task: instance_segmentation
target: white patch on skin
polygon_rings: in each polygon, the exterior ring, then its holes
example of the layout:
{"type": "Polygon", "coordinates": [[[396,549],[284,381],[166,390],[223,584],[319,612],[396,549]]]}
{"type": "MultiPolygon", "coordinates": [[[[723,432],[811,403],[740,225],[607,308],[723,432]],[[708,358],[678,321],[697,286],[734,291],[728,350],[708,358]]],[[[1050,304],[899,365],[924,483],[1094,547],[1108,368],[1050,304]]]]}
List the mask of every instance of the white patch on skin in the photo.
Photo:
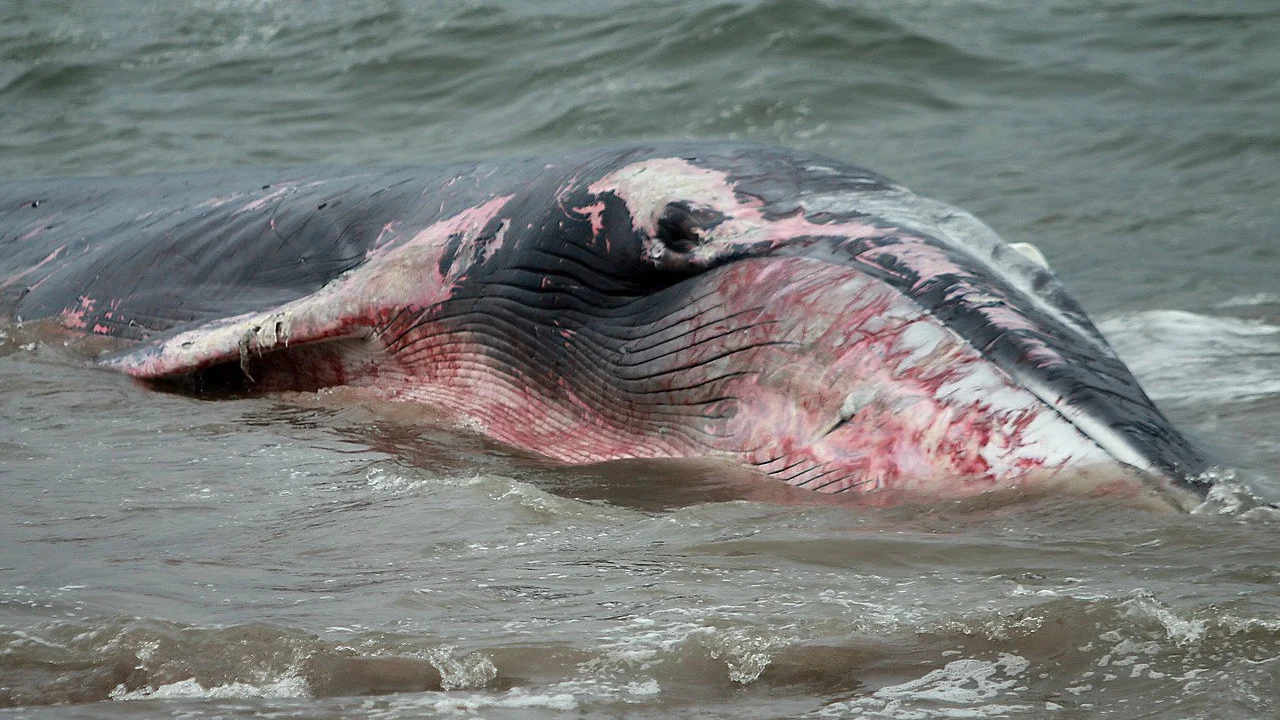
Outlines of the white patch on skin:
{"type": "MultiPolygon", "coordinates": [[[[695,256],[707,260],[719,252],[719,247],[766,240],[766,226],[757,204],[742,204],[725,172],[701,168],[680,158],[659,158],[631,164],[610,173],[588,186],[588,190],[597,195],[610,191],[623,200],[633,214],[633,228],[637,233],[651,234],[663,209],[668,203],[698,198],[700,206],[731,213],[715,230],[712,238],[694,251],[695,256]]],[[[647,246],[647,251],[652,254],[655,249],[647,246]]]]}
{"type": "Polygon", "coordinates": [[[1031,243],[1021,242],[1009,243],[1009,247],[1013,249],[1023,256],[1044,268],[1049,270],[1049,265],[1047,259],[1040,249],[1031,243]]]}
{"type": "MultiPolygon", "coordinates": [[[[1050,404],[1057,410],[1084,435],[1093,440],[1095,444],[1102,447],[1114,459],[1138,469],[1157,474],[1161,474],[1146,458],[1133,449],[1125,438],[1117,433],[1105,420],[1094,417],[1084,412],[1079,408],[1058,400],[1050,404]]],[[[1049,393],[1041,394],[1043,390],[1037,387],[1031,381],[1027,381],[1028,389],[1044,398],[1050,397],[1049,393]]]]}
{"type": "Polygon", "coordinates": [[[918,368],[924,360],[937,350],[940,344],[953,333],[941,326],[932,322],[913,322],[903,329],[898,336],[898,344],[910,349],[908,354],[899,361],[896,367],[897,373],[904,373],[918,368]]]}
{"type": "Polygon", "coordinates": [[[1009,378],[986,363],[972,363],[960,374],[939,387],[935,397],[956,407],[980,403],[987,405],[992,416],[1007,418],[1006,433],[1001,442],[992,441],[981,449],[981,455],[991,466],[995,475],[1011,471],[1018,460],[1029,460],[1048,467],[1112,462],[1112,458],[1094,441],[1054,411],[1032,392],[1012,383],[1009,378]],[[1014,433],[1014,422],[1030,417],[1030,421],[1020,432],[1014,433]],[[1006,446],[1016,436],[1017,446],[1006,446]]]}
{"type": "Polygon", "coordinates": [[[724,218],[700,240],[697,246],[683,255],[682,261],[697,265],[708,265],[723,255],[755,246],[772,246],[786,243],[798,236],[874,237],[884,235],[886,230],[864,222],[815,223],[798,214],[766,219],[759,199],[738,194],[727,173],[700,167],[680,158],[657,158],[630,164],[606,175],[587,187],[595,195],[609,192],[622,199],[632,215],[634,230],[644,237],[644,253],[657,262],[672,251],[654,238],[659,217],[668,204],[678,201],[719,213],[724,218]]]}
{"type": "Polygon", "coordinates": [[[867,407],[878,401],[879,390],[875,387],[863,386],[849,393],[845,398],[840,408],[839,415],[841,421],[848,420],[867,407]]]}
{"type": "Polygon", "coordinates": [[[970,364],[963,373],[956,376],[939,386],[936,397],[959,406],[978,402],[989,404],[993,413],[1006,414],[1040,408],[1044,406],[1043,402],[1020,387],[1012,384],[1008,377],[984,362],[970,364]]]}
{"type": "MultiPolygon", "coordinates": [[[[1040,462],[1047,468],[1072,466],[1083,467],[1092,464],[1100,465],[1114,463],[1116,459],[1072,425],[1053,412],[1041,409],[1021,432],[1019,445],[1001,455],[1006,462],[1010,457],[1028,459],[1040,462]]],[[[996,458],[989,456],[989,445],[983,454],[997,468],[996,458]]]]}

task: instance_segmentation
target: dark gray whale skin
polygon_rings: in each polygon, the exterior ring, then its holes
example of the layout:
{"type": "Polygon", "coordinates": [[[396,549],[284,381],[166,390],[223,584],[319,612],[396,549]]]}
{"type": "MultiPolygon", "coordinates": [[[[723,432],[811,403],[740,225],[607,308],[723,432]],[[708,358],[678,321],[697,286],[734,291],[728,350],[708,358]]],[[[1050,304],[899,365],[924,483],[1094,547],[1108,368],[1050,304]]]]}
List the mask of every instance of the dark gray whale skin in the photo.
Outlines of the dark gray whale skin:
{"type": "Polygon", "coordinates": [[[494,437],[570,462],[645,456],[726,455],[794,485],[831,492],[893,488],[914,472],[982,477],[980,481],[930,480],[924,494],[961,495],[1018,482],[1026,473],[1070,469],[1089,452],[1055,449],[1053,437],[1095,448],[1187,507],[1207,492],[1207,458],[1168,422],[1051,271],[1011,246],[963,211],[916,195],[879,175],[835,160],[778,148],[730,144],[677,144],[608,148],[563,156],[434,168],[245,170],[121,178],[0,181],[0,315],[12,322],[51,319],[71,331],[118,338],[127,348],[99,362],[131,374],[201,389],[268,390],[353,384],[379,388],[390,398],[456,407],[494,437]],[[834,382],[779,376],[794,357],[834,382]],[[982,398],[996,384],[1021,394],[1006,407],[982,398]],[[902,321],[887,340],[873,332],[885,316],[902,321]],[[855,360],[843,348],[851,337],[866,345],[855,360]]]}

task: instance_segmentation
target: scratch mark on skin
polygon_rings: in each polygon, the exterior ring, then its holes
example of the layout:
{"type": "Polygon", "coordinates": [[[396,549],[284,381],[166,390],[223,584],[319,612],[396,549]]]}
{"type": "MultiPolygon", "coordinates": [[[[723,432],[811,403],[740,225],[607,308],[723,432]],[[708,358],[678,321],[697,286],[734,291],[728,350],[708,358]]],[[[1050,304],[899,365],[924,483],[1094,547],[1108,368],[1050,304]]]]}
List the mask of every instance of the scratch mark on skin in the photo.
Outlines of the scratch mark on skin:
{"type": "Polygon", "coordinates": [[[588,218],[592,229],[593,237],[599,239],[603,238],[606,243],[606,253],[608,250],[608,239],[604,231],[604,224],[603,215],[605,211],[605,204],[602,200],[582,207],[572,208],[573,212],[582,217],[588,218]]]}
{"type": "Polygon", "coordinates": [[[195,205],[196,208],[205,209],[215,209],[228,204],[240,198],[244,197],[247,193],[236,193],[216,196],[195,205]]]}
{"type": "Polygon", "coordinates": [[[393,220],[388,222],[383,225],[377,236],[366,252],[366,256],[372,256],[377,254],[385,248],[387,244],[395,241],[398,237],[397,229],[401,223],[393,220]]]}
{"type": "Polygon", "coordinates": [[[277,183],[276,188],[267,194],[252,201],[244,205],[232,214],[236,215],[247,213],[262,209],[273,202],[281,200],[297,191],[296,183],[287,183],[277,183]]]}
{"type": "Polygon", "coordinates": [[[43,259],[33,266],[25,270],[11,276],[0,283],[0,290],[8,288],[23,278],[36,272],[48,264],[58,259],[66,248],[65,244],[58,247],[43,259]]]}

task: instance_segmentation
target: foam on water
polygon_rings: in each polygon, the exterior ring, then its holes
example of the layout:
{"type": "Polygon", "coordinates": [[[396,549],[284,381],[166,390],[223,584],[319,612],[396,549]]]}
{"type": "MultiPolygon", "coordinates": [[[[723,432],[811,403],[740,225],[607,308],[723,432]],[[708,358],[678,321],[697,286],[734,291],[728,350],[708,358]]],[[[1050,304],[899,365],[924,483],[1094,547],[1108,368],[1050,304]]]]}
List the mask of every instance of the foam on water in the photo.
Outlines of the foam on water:
{"type": "Polygon", "coordinates": [[[1280,352],[1280,327],[1256,320],[1203,315],[1183,311],[1161,310],[1111,317],[1100,323],[1100,329],[1109,337],[1119,353],[1156,401],[1180,406],[1201,403],[1245,403],[1261,399],[1280,397],[1280,373],[1270,359],[1280,352]]]}
{"type": "Polygon", "coordinates": [[[235,699],[258,698],[300,698],[311,697],[306,679],[296,676],[287,676],[259,684],[236,682],[206,687],[192,678],[158,686],[154,688],[143,688],[131,691],[121,684],[111,691],[110,698],[118,701],[164,699],[235,699]]]}
{"type": "Polygon", "coordinates": [[[829,705],[812,715],[819,717],[860,717],[891,718],[895,720],[925,720],[931,718],[973,718],[1004,717],[1014,713],[1027,713],[1036,709],[1035,705],[1017,702],[1026,688],[1020,683],[1030,664],[1025,658],[1010,654],[1002,654],[994,660],[967,658],[953,661],[914,680],[878,689],[866,697],[829,705]]]}

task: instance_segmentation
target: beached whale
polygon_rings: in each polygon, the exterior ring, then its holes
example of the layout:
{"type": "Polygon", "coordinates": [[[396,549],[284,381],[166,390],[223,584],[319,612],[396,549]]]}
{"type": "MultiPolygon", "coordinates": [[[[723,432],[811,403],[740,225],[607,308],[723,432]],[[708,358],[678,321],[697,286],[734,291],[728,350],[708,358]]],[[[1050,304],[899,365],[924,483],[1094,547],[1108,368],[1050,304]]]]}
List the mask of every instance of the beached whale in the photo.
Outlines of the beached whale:
{"type": "Polygon", "coordinates": [[[0,315],[13,322],[50,319],[73,331],[118,338],[123,348],[97,361],[128,374],[205,391],[257,392],[355,384],[382,398],[427,404],[498,440],[573,464],[621,458],[727,457],[794,486],[830,493],[895,490],[932,497],[956,497],[1087,469],[1130,473],[1180,507],[1204,497],[1206,459],[1160,412],[1034,249],[1008,245],[968,213],[914,194],[875,173],[822,157],[772,147],[703,144],[612,148],[559,157],[436,168],[263,170],[129,178],[0,182],[0,315]]]}

